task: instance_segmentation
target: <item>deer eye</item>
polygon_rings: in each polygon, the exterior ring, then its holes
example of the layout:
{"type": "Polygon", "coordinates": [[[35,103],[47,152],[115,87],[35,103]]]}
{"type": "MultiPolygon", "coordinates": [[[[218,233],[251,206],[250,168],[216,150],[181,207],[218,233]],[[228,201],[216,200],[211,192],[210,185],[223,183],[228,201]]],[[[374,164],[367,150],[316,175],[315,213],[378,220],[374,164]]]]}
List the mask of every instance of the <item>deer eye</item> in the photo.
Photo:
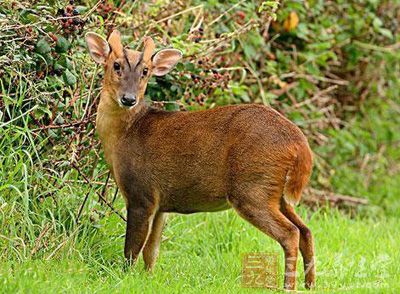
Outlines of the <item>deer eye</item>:
{"type": "Polygon", "coordinates": [[[148,68],[144,68],[143,71],[143,75],[142,73],[143,77],[147,75],[148,73],[148,68]]]}
{"type": "Polygon", "coordinates": [[[113,67],[115,71],[119,71],[121,68],[120,64],[118,62],[114,62],[113,67]]]}

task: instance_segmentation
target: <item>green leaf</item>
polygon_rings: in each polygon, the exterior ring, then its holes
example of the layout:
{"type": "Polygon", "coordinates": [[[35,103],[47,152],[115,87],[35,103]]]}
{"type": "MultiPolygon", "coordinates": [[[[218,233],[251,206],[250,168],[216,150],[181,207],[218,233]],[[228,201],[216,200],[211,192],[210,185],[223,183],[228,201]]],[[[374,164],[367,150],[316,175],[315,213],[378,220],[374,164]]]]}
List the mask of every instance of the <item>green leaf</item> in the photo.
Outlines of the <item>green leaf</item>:
{"type": "Polygon", "coordinates": [[[318,43],[315,43],[308,45],[308,48],[313,50],[322,51],[327,50],[331,48],[331,43],[329,42],[322,42],[318,43]]]}
{"type": "Polygon", "coordinates": [[[374,18],[373,22],[373,26],[375,29],[379,29],[383,24],[381,20],[381,18],[380,20],[377,16],[376,18],[374,18]]]}
{"type": "Polygon", "coordinates": [[[260,13],[264,11],[272,11],[273,9],[277,9],[279,4],[278,1],[263,1],[259,7],[258,12],[260,13]]]}
{"type": "Polygon", "coordinates": [[[384,28],[380,28],[379,31],[380,34],[390,39],[393,39],[393,35],[391,31],[388,29],[384,28]]]}
{"type": "Polygon", "coordinates": [[[184,65],[186,70],[192,72],[195,70],[195,66],[194,64],[190,62],[186,62],[184,65]]]}
{"type": "Polygon", "coordinates": [[[76,84],[77,80],[74,74],[68,69],[66,69],[63,74],[63,78],[66,83],[71,86],[75,84],[76,84]]]}
{"type": "Polygon", "coordinates": [[[80,13],[78,14],[81,14],[85,13],[88,9],[86,6],[81,6],[79,5],[74,8],[80,13]]]}
{"type": "Polygon", "coordinates": [[[65,38],[62,36],[57,36],[57,41],[56,46],[55,48],[57,52],[62,53],[67,52],[70,46],[70,42],[65,38]]]}
{"type": "Polygon", "coordinates": [[[184,67],[183,63],[179,62],[176,66],[176,69],[179,71],[183,71],[185,69],[185,65],[184,67]]]}
{"type": "Polygon", "coordinates": [[[41,39],[40,39],[36,45],[36,52],[37,52],[43,55],[50,52],[51,50],[51,48],[48,42],[43,38],[41,39]]]}
{"type": "Polygon", "coordinates": [[[54,69],[59,70],[57,69],[63,70],[64,69],[64,65],[63,67],[60,63],[56,62],[54,65],[54,69]]]}
{"type": "Polygon", "coordinates": [[[166,103],[165,105],[165,109],[168,111],[175,111],[179,110],[179,105],[176,103],[166,103]]]}

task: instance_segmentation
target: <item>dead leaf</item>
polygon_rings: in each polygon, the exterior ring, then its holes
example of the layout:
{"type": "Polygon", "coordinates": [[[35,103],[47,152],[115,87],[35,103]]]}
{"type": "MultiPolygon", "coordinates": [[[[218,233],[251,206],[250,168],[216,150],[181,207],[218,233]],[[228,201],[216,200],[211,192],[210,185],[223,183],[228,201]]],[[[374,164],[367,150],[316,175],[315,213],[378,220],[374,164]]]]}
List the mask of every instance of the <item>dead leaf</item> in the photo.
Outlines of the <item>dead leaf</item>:
{"type": "Polygon", "coordinates": [[[293,30],[298,26],[299,22],[299,18],[296,12],[292,11],[288,16],[286,20],[284,22],[284,26],[283,24],[285,31],[287,31],[288,32],[293,30]]]}
{"type": "Polygon", "coordinates": [[[275,75],[274,75],[269,78],[269,79],[273,84],[277,85],[282,89],[286,89],[286,88],[288,84],[285,82],[281,80],[275,75]]]}

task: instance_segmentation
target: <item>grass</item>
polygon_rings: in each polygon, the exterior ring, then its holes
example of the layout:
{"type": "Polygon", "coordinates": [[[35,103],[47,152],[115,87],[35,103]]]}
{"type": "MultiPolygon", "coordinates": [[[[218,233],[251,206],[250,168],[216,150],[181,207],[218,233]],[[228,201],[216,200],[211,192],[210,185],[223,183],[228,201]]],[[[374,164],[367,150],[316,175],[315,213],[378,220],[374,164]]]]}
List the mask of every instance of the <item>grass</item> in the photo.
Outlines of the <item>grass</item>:
{"type": "MultiPolygon", "coordinates": [[[[214,292],[218,293],[249,292],[253,290],[241,288],[242,254],[252,252],[273,252],[279,255],[280,274],[283,270],[283,255],[278,244],[241,219],[232,211],[211,214],[207,213],[185,216],[172,215],[165,230],[160,257],[153,274],[145,273],[141,259],[133,270],[126,271],[122,257],[124,225],[120,219],[114,215],[102,219],[92,231],[84,230],[76,236],[73,232],[66,235],[67,241],[58,242],[62,245],[56,252],[44,253],[38,257],[30,257],[18,261],[18,247],[9,247],[11,258],[7,261],[3,259],[0,271],[0,281],[2,292],[7,293],[22,292],[39,293],[48,291],[77,293],[86,292],[167,292],[214,292]]],[[[351,219],[336,211],[322,210],[312,213],[305,209],[300,209],[300,213],[307,221],[315,236],[318,274],[317,281],[317,292],[329,290],[362,291],[368,289],[372,291],[400,289],[397,262],[400,258],[398,247],[400,240],[400,230],[397,218],[379,219],[351,219]]],[[[302,270],[299,270],[299,290],[304,290],[302,270]]]]}

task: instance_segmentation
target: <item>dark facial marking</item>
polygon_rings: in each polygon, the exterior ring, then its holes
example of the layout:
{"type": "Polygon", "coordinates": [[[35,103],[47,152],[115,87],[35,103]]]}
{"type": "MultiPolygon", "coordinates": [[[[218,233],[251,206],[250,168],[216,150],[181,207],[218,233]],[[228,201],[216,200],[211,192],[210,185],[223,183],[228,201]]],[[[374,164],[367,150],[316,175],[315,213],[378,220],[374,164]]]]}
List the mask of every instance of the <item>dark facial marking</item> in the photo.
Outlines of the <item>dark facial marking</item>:
{"type": "Polygon", "coordinates": [[[140,55],[139,59],[136,65],[135,66],[135,71],[136,69],[141,62],[142,62],[143,58],[143,51],[140,55]]]}
{"type": "Polygon", "coordinates": [[[126,49],[124,47],[123,51],[124,57],[129,67],[129,68],[131,72],[131,66],[129,62],[129,58],[128,60],[126,49]]]}

